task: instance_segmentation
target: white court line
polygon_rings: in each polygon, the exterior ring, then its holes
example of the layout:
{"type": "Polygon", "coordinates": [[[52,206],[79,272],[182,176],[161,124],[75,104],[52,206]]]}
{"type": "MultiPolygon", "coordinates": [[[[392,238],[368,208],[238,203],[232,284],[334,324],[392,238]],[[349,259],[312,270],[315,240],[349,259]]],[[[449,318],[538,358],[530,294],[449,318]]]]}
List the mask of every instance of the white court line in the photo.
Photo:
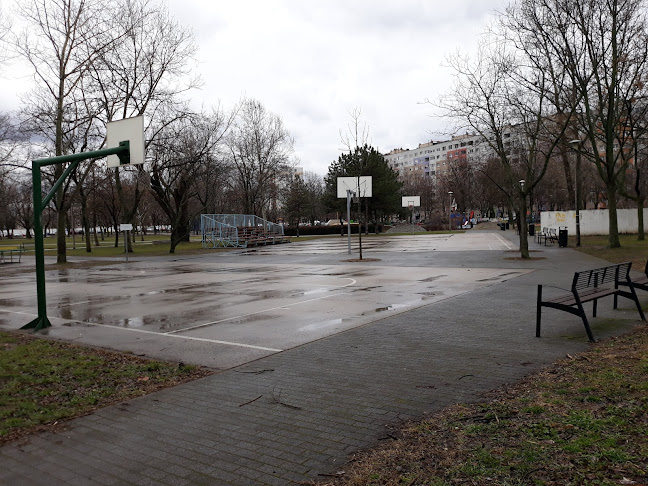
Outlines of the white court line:
{"type": "MultiPolygon", "coordinates": [[[[67,322],[80,323],[93,326],[115,329],[123,331],[137,332],[147,334],[197,341],[241,347],[274,352],[280,352],[284,350],[258,346],[254,345],[203,338],[162,333],[140,329],[128,328],[113,326],[85,321],[65,319],[60,317],[51,317],[51,319],[55,319],[67,322]]],[[[0,309],[0,312],[3,312],[34,317],[38,315],[24,312],[11,311],[0,309]]]]}
{"type": "MultiPolygon", "coordinates": [[[[186,328],[169,331],[165,334],[169,335],[192,330],[209,326],[237,319],[239,319],[275,310],[288,310],[293,306],[324,299],[341,295],[345,295],[342,293],[338,293],[301,301],[271,308],[264,309],[259,311],[247,314],[235,316],[219,320],[188,327],[186,328]]],[[[342,277],[351,280],[351,283],[343,286],[339,286],[338,288],[345,288],[354,284],[358,281],[352,278],[342,277]]]]}
{"type": "Polygon", "coordinates": [[[515,249],[511,246],[510,246],[509,242],[504,239],[501,237],[496,233],[495,234],[495,235],[498,239],[499,240],[510,250],[515,249]]]}
{"type": "Polygon", "coordinates": [[[38,317],[36,314],[23,312],[6,310],[4,309],[0,309],[0,313],[1,312],[9,313],[19,315],[24,315],[32,318],[34,317],[38,317]]]}

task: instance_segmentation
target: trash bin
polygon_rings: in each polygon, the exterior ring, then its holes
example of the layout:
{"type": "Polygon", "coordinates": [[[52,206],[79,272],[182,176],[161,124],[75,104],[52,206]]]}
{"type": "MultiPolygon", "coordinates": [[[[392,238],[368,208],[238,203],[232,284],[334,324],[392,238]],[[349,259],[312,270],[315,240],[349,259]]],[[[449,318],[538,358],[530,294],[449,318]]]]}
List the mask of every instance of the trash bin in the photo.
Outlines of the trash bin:
{"type": "Polygon", "coordinates": [[[535,236],[535,224],[529,224],[529,228],[528,235],[531,236],[535,236]]]}
{"type": "Polygon", "coordinates": [[[567,227],[559,227],[558,238],[558,242],[560,247],[567,247],[568,233],[567,227]]]}
{"type": "Polygon", "coordinates": [[[506,228],[506,227],[505,223],[499,223],[498,225],[503,232],[506,228]]]}
{"type": "Polygon", "coordinates": [[[508,229],[506,230],[510,229],[510,224],[511,223],[507,222],[505,224],[505,229],[508,229]]]}

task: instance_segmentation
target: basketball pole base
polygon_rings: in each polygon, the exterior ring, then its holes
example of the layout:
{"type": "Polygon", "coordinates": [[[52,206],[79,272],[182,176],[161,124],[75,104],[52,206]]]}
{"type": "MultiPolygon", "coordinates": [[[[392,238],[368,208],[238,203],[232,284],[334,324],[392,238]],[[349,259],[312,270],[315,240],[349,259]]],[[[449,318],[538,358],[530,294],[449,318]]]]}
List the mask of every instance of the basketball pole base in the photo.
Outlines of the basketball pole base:
{"type": "Polygon", "coordinates": [[[52,326],[46,315],[42,317],[38,317],[27,324],[20,328],[21,330],[32,329],[36,332],[36,331],[47,328],[52,326]]]}

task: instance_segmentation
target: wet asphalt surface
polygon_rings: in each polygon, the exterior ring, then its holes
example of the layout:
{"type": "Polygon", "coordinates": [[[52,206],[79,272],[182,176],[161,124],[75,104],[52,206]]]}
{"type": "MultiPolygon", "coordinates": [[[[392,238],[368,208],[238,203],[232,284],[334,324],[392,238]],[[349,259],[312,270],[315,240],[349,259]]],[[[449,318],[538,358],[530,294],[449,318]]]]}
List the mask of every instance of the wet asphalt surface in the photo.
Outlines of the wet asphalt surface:
{"type": "MultiPolygon", "coordinates": [[[[352,452],[376,445],[392,426],[433,413],[453,403],[478,400],[482,393],[515,381],[567,354],[587,349],[587,340],[580,319],[563,312],[543,309],[543,338],[535,338],[535,300],[537,283],[568,287],[574,271],[599,266],[604,262],[569,249],[531,244],[535,261],[516,260],[514,232],[473,232],[435,238],[420,236],[365,239],[364,257],[377,261],[353,262],[358,250],[347,256],[344,238],[168,259],[142,258],[89,269],[47,272],[48,312],[54,325],[44,335],[181,361],[196,362],[222,371],[212,376],[105,409],[72,421],[60,432],[35,435],[28,441],[0,446],[0,484],[218,484],[229,485],[293,484],[339,471],[352,452]]],[[[0,284],[0,329],[15,329],[32,318],[35,306],[33,274],[7,272],[0,284]]],[[[636,313],[627,302],[616,312],[605,299],[599,305],[599,317],[592,321],[596,338],[620,334],[638,324],[636,313]]]]}

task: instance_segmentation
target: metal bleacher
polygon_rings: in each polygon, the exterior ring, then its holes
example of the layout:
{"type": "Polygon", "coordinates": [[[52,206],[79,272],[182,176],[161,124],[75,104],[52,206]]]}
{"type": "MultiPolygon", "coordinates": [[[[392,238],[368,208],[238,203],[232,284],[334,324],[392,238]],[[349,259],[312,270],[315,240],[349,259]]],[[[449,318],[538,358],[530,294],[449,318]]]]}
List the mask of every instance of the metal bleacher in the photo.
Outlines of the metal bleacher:
{"type": "Polygon", "coordinates": [[[284,236],[284,229],[282,225],[270,222],[254,215],[230,214],[202,214],[201,219],[202,241],[203,248],[224,248],[228,247],[243,248],[272,244],[289,243],[291,238],[284,236]]]}

